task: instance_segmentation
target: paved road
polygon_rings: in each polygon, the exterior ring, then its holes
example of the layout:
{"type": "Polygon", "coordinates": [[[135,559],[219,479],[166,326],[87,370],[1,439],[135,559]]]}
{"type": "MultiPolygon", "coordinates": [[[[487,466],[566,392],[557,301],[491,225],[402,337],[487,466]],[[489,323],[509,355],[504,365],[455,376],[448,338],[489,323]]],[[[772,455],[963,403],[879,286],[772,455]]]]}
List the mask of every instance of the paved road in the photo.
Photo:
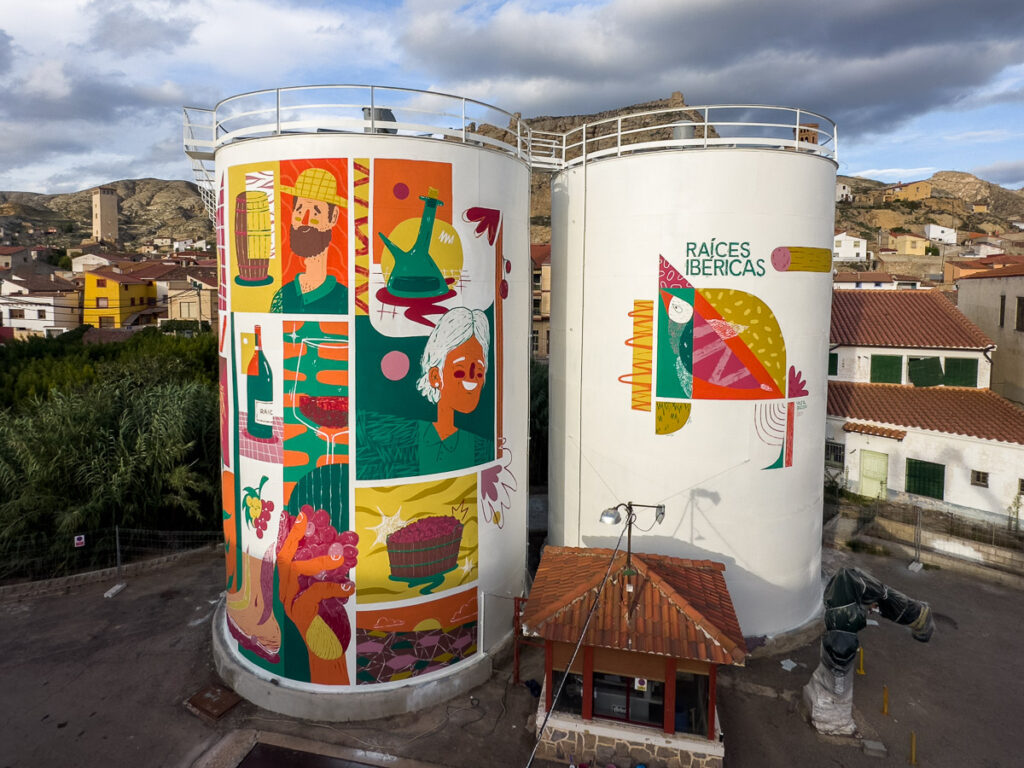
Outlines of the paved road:
{"type": "MultiPolygon", "coordinates": [[[[491,681],[464,698],[424,712],[383,721],[344,725],[304,722],[269,713],[243,701],[216,723],[208,723],[185,710],[183,700],[217,679],[210,656],[210,619],[223,582],[222,556],[212,552],[129,578],[127,588],[113,599],[102,597],[111,582],[80,585],[65,594],[0,603],[0,659],[0,768],[148,766],[189,767],[224,738],[272,734],[395,755],[454,768],[524,765],[533,743],[525,725],[537,702],[524,686],[512,686],[510,663],[501,664],[491,681]]],[[[818,659],[814,642],[782,658],[753,660],[746,668],[722,673],[718,707],[726,736],[726,768],[907,765],[911,730],[918,734],[918,764],[932,768],[1009,768],[1021,765],[1020,682],[1024,674],[1018,627],[1024,612],[1024,592],[941,570],[906,571],[906,560],[827,552],[831,566],[844,561],[864,568],[913,597],[930,601],[939,616],[937,634],[927,646],[914,642],[904,628],[882,622],[863,631],[867,674],[855,682],[855,704],[867,733],[885,743],[890,755],[882,760],[820,737],[802,721],[794,703],[818,659]],[[882,685],[890,689],[890,716],[881,715],[882,685]],[[798,665],[787,673],[779,662],[787,657],[798,665]]],[[[526,655],[523,679],[542,676],[543,654],[532,650],[526,655]]]]}
{"type": "Polygon", "coordinates": [[[906,569],[906,558],[845,554],[826,549],[826,566],[845,564],[860,567],[914,598],[928,601],[936,613],[937,631],[928,645],[913,641],[908,630],[875,616],[878,624],[867,627],[859,636],[865,651],[865,675],[854,678],[854,706],[866,737],[883,741],[889,753],[886,759],[872,757],[845,741],[822,737],[803,723],[796,706],[803,685],[818,662],[818,644],[812,644],[779,658],[754,660],[747,668],[726,673],[720,691],[720,712],[726,734],[726,768],[770,768],[797,765],[854,768],[909,764],[911,731],[917,734],[917,764],[931,768],[1013,768],[1024,764],[1020,718],[1024,698],[1019,691],[1024,669],[1020,632],[1024,615],[1024,592],[941,569],[926,569],[914,574],[906,569]],[[889,716],[882,714],[883,686],[889,688],[889,716]],[[779,663],[787,658],[799,665],[787,673],[779,663]],[[770,691],[783,692],[785,699],[764,695],[770,691]]]}

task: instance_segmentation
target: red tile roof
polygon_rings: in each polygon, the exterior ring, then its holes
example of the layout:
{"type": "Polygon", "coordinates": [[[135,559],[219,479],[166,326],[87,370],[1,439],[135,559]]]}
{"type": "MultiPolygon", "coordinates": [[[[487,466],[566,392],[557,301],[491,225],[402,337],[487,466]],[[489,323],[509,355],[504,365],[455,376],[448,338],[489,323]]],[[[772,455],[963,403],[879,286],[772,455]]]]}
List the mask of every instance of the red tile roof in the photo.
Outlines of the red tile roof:
{"type": "Polygon", "coordinates": [[[535,268],[538,268],[544,264],[550,264],[551,246],[549,242],[544,244],[531,244],[530,248],[532,260],[535,268]]]}
{"type": "Polygon", "coordinates": [[[900,347],[939,349],[984,349],[993,345],[992,341],[941,294],[935,291],[903,290],[873,291],[872,290],[837,290],[833,293],[830,340],[832,344],[851,346],[900,347]]]}
{"type": "Polygon", "coordinates": [[[834,276],[834,282],[844,283],[851,282],[889,283],[893,281],[893,277],[889,273],[881,271],[838,271],[834,276]]]}
{"type": "Polygon", "coordinates": [[[843,426],[844,431],[889,438],[901,441],[906,437],[906,431],[891,429],[871,424],[866,424],[854,422],[846,422],[843,426]]]}
{"type": "Polygon", "coordinates": [[[921,388],[891,384],[875,384],[829,381],[827,411],[829,416],[961,435],[1024,445],[1024,410],[990,390],[958,387],[933,387],[921,388]]]}
{"type": "Polygon", "coordinates": [[[1016,264],[1011,266],[999,267],[993,268],[978,272],[975,272],[968,275],[962,275],[959,280],[990,278],[1000,278],[1024,276],[1024,264],[1016,264]]]}
{"type": "MultiPolygon", "coordinates": [[[[636,575],[624,575],[626,556],[621,550],[616,556],[583,641],[586,645],[723,664],[742,665],[747,651],[724,577],[724,564],[705,560],[699,561],[633,552],[632,562],[636,575]],[[633,592],[626,591],[627,583],[633,583],[633,592]]],[[[556,642],[577,643],[612,555],[612,550],[546,546],[522,619],[525,631],[556,642]]]]}
{"type": "Polygon", "coordinates": [[[151,281],[147,279],[141,279],[129,273],[119,272],[115,271],[114,266],[112,265],[98,268],[87,273],[88,274],[99,276],[101,278],[111,279],[118,283],[133,284],[147,284],[151,281]]]}
{"type": "Polygon", "coordinates": [[[29,249],[25,246],[0,246],[0,255],[12,255],[23,251],[27,251],[29,249]]]}

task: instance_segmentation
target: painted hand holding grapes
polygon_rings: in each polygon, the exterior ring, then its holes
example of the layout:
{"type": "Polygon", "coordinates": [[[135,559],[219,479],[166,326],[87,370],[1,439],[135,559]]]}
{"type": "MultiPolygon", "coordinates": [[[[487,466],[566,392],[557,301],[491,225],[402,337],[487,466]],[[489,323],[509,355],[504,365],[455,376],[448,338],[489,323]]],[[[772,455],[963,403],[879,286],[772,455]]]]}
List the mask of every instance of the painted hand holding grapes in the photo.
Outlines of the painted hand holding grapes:
{"type": "Polygon", "coordinates": [[[356,565],[358,536],[353,531],[337,532],[331,524],[328,512],[304,505],[297,516],[283,515],[279,532],[277,560],[280,598],[285,611],[305,639],[308,650],[312,682],[348,684],[344,655],[351,639],[351,629],[345,607],[348,597],[354,593],[354,585],[349,576],[349,570],[356,565]]]}

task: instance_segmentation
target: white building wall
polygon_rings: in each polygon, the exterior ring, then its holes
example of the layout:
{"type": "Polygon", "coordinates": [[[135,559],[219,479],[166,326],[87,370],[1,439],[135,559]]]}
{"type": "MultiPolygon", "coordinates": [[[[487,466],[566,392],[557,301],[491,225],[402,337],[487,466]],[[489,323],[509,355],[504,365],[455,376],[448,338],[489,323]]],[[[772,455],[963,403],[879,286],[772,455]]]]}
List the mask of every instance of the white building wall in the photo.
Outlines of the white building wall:
{"type": "Polygon", "coordinates": [[[972,438],[953,434],[908,428],[896,425],[881,425],[906,431],[906,438],[899,440],[843,431],[842,426],[848,420],[829,416],[825,433],[828,440],[845,444],[845,480],[848,489],[856,493],[859,487],[861,450],[868,450],[888,455],[888,480],[889,498],[931,508],[970,513],[974,511],[1005,518],[1008,506],[1013,502],[1024,474],[1024,445],[972,438]],[[944,465],[944,498],[940,501],[927,496],[906,493],[906,464],[907,458],[944,465]],[[988,473],[988,487],[971,485],[971,470],[988,473]]]}
{"type": "Polygon", "coordinates": [[[852,236],[847,233],[842,233],[834,237],[833,252],[833,259],[836,261],[851,262],[865,262],[868,258],[868,254],[866,240],[852,236]]]}
{"type": "Polygon", "coordinates": [[[103,266],[107,266],[111,264],[111,259],[95,254],[83,254],[83,255],[72,258],[72,272],[79,274],[96,269],[103,266]]]}
{"type": "Polygon", "coordinates": [[[945,227],[935,224],[926,224],[924,228],[924,235],[929,241],[950,245],[956,244],[956,230],[953,228],[945,227]]]}
{"type": "Polygon", "coordinates": [[[1017,305],[1018,297],[1024,297],[1024,275],[1015,277],[963,279],[957,282],[959,309],[997,344],[997,348],[992,354],[991,388],[1001,395],[1018,403],[1024,404],[1024,331],[1018,331],[1017,305]],[[1005,307],[1002,326],[999,321],[1000,298],[1005,296],[1005,307]]]}
{"type": "Polygon", "coordinates": [[[2,325],[43,334],[49,329],[57,328],[65,330],[72,330],[80,325],[79,297],[77,293],[53,294],[12,294],[5,281],[3,294],[0,298],[0,313],[2,313],[2,325]],[[11,309],[20,310],[25,314],[23,318],[11,318],[11,309]],[[44,313],[43,317],[38,316],[40,312],[44,313]]]}
{"type": "MultiPolygon", "coordinates": [[[[666,505],[665,522],[646,533],[634,528],[633,545],[639,550],[721,561],[744,634],[771,634],[802,624],[820,608],[821,478],[833,212],[834,164],[819,157],[777,151],[723,150],[654,152],[595,162],[558,174],[553,181],[552,230],[567,232],[564,238],[553,236],[550,505],[549,542],[573,546],[615,546],[619,531],[598,522],[602,509],[627,501],[666,505]],[[732,290],[757,297],[774,313],[785,341],[785,360],[804,375],[808,395],[767,401],[694,399],[688,423],[672,434],[655,434],[655,413],[631,408],[631,385],[619,379],[634,372],[634,348],[626,343],[634,334],[634,301],[649,300],[659,307],[659,260],[662,256],[700,291],[732,290]],[[780,448],[769,449],[756,433],[759,408],[791,404],[795,415],[792,466],[768,470],[780,448]],[[722,264],[712,259],[707,271],[687,259],[688,244],[714,241],[748,249],[759,274],[714,273],[722,264]],[[825,271],[778,271],[770,261],[778,246],[818,248],[825,253],[825,271]]],[[[638,510],[638,526],[649,527],[654,512],[638,510]]]]}
{"type": "Polygon", "coordinates": [[[949,358],[959,358],[976,359],[978,363],[978,388],[986,389],[991,387],[992,364],[981,351],[853,346],[843,346],[829,351],[838,355],[836,375],[830,375],[829,380],[870,383],[871,359],[873,355],[903,356],[901,384],[911,384],[908,374],[909,357],[941,357],[945,371],[945,360],[949,358]]]}

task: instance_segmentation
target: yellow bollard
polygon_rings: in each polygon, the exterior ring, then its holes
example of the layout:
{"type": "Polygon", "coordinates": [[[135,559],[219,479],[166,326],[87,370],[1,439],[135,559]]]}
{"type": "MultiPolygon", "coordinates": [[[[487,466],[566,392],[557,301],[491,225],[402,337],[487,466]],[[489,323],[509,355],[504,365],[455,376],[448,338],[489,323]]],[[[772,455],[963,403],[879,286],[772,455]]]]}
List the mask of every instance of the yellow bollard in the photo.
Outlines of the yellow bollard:
{"type": "Polygon", "coordinates": [[[918,764],[916,758],[916,732],[911,731],[910,738],[910,754],[909,765],[915,766],[918,764]]]}
{"type": "Polygon", "coordinates": [[[882,714],[887,715],[889,714],[889,695],[887,686],[883,685],[883,699],[882,714]]]}
{"type": "Polygon", "coordinates": [[[859,664],[855,674],[859,675],[865,675],[864,662],[864,651],[863,647],[858,648],[859,660],[859,664]]]}

